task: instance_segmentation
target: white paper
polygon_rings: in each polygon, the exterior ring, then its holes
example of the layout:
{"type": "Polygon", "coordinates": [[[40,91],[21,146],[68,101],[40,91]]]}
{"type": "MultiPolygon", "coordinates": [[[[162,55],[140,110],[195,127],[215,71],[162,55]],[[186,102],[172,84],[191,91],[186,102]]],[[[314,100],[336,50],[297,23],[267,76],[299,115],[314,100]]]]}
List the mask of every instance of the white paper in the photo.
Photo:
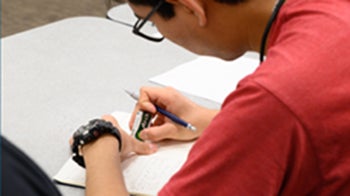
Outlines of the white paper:
{"type": "Polygon", "coordinates": [[[243,56],[233,61],[224,61],[218,58],[202,56],[194,60],[178,66],[164,73],[151,78],[150,81],[164,86],[170,86],[180,91],[200,97],[213,101],[221,104],[227,95],[235,89],[239,81],[253,72],[259,64],[258,58],[243,56]]]}

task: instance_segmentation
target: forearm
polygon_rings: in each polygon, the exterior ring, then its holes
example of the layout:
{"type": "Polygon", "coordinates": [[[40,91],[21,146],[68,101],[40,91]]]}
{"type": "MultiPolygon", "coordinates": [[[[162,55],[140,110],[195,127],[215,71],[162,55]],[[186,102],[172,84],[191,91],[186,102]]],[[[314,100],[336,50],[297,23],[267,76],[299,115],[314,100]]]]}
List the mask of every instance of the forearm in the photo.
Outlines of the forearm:
{"type": "Polygon", "coordinates": [[[197,116],[200,116],[200,118],[197,117],[196,119],[198,122],[196,122],[197,128],[199,133],[199,137],[201,135],[204,129],[206,129],[211,122],[214,117],[218,114],[220,110],[210,109],[202,107],[196,111],[198,111],[198,112],[197,116]]]}
{"type": "Polygon", "coordinates": [[[128,193],[125,186],[121,169],[121,163],[120,156],[118,148],[118,142],[113,136],[107,135],[103,136],[94,142],[83,147],[84,158],[86,165],[86,196],[94,196],[123,195],[128,195],[128,193]]]}

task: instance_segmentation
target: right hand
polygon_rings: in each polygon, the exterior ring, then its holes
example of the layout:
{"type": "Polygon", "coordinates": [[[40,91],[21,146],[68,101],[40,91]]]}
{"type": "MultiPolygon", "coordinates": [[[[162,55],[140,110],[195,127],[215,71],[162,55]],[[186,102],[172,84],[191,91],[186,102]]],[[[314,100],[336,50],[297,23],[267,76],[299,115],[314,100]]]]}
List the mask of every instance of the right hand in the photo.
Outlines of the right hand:
{"type": "Polygon", "coordinates": [[[140,90],[139,100],[133,112],[129,125],[131,129],[135,119],[136,113],[140,110],[147,111],[157,116],[152,126],[143,130],[140,134],[140,136],[143,140],[158,141],[166,139],[170,139],[186,141],[195,139],[199,137],[204,129],[208,126],[213,117],[217,114],[218,110],[211,110],[198,105],[188,99],[171,87],[142,87],[140,90]],[[198,129],[194,132],[189,130],[182,126],[175,123],[161,114],[157,113],[155,105],[156,105],[172,113],[195,126],[198,129]]]}

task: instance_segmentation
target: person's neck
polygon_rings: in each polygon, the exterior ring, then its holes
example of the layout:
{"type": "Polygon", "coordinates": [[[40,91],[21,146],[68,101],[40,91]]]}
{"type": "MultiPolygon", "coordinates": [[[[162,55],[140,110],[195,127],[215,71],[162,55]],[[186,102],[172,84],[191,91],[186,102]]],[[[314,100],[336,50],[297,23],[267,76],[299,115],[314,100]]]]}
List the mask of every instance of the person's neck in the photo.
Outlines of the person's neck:
{"type": "Polygon", "coordinates": [[[251,29],[247,32],[248,36],[249,44],[249,49],[253,51],[259,52],[260,50],[263,34],[265,30],[267,27],[268,22],[271,16],[277,1],[277,0],[256,0],[252,2],[251,7],[252,10],[255,10],[249,19],[251,22],[245,24],[248,24],[248,29],[251,29]]]}
{"type": "MultiPolygon", "coordinates": [[[[221,24],[221,28],[225,28],[227,33],[226,35],[220,35],[224,40],[225,36],[229,40],[230,38],[235,39],[232,35],[236,35],[243,41],[240,43],[242,46],[242,50],[248,51],[254,51],[259,52],[262,38],[266,26],[275,6],[276,0],[251,0],[239,4],[230,6],[224,5],[222,7],[223,12],[216,12],[220,15],[216,18],[232,18],[232,20],[224,20],[229,22],[226,24],[221,24]],[[237,27],[241,31],[241,35],[237,35],[237,27]],[[237,24],[238,19],[240,22],[237,24]]],[[[232,43],[236,43],[238,40],[231,40],[232,43]]],[[[230,44],[230,41],[226,42],[230,44]]]]}

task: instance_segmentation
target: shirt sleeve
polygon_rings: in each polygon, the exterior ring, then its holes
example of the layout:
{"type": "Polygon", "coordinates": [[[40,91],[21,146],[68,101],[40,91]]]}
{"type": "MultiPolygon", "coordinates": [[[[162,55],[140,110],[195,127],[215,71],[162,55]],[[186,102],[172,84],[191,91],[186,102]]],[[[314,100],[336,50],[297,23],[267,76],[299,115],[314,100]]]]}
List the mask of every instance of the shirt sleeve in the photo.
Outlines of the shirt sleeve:
{"type": "Polygon", "coordinates": [[[33,196],[44,195],[57,196],[62,195],[54,184],[39,166],[35,163],[24,153],[5,138],[1,136],[1,150],[2,158],[1,156],[2,171],[1,175],[2,179],[2,195],[20,195],[33,196]]]}
{"type": "Polygon", "coordinates": [[[289,109],[289,108],[265,89],[255,82],[247,79],[227,98],[221,111],[215,118],[196,143],[189,155],[187,161],[177,174],[176,173],[159,193],[159,195],[233,195],[277,195],[282,193],[296,195],[294,188],[299,186],[303,187],[305,192],[312,188],[318,182],[314,180],[318,173],[318,169],[313,167],[316,163],[316,159],[303,126],[289,109]]]}

